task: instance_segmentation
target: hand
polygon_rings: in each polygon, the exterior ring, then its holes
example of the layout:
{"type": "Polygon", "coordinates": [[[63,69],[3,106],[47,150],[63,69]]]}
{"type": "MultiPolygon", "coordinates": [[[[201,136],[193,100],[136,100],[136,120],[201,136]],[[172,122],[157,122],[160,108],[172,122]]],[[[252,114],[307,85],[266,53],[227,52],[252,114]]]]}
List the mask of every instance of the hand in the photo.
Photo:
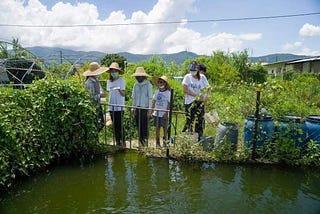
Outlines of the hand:
{"type": "Polygon", "coordinates": [[[166,112],[163,116],[163,119],[167,120],[166,119],[168,118],[168,114],[166,112]]]}
{"type": "Polygon", "coordinates": [[[135,109],[133,107],[131,110],[131,116],[134,116],[135,114],[135,109]]]}

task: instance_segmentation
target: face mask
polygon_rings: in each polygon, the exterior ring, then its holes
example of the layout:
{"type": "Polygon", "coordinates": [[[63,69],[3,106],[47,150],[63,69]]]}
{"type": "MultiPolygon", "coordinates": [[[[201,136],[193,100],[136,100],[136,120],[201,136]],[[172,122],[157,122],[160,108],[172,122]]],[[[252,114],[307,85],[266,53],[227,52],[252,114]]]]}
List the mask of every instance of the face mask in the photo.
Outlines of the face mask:
{"type": "Polygon", "coordinates": [[[145,77],[138,76],[137,78],[136,76],[136,80],[140,83],[144,81],[145,77]]]}
{"type": "Polygon", "coordinates": [[[111,72],[111,76],[115,79],[118,78],[119,74],[118,72],[111,72]]]}
{"type": "Polygon", "coordinates": [[[190,71],[190,73],[192,76],[196,76],[197,72],[198,71],[190,71]]]}
{"type": "Polygon", "coordinates": [[[165,85],[161,85],[160,87],[159,85],[159,89],[165,89],[165,85]]]}

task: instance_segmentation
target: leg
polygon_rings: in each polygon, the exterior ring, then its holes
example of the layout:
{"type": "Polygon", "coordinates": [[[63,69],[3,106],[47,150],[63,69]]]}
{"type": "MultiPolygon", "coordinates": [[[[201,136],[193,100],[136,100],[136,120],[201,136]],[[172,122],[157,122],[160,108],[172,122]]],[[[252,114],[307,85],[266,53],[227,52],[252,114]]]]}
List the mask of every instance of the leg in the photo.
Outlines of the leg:
{"type": "Polygon", "coordinates": [[[111,111],[110,114],[113,122],[114,128],[114,134],[117,146],[123,146],[124,140],[124,128],[122,122],[123,111],[111,111]]]}
{"type": "Polygon", "coordinates": [[[144,130],[147,128],[145,124],[147,124],[147,115],[143,115],[145,114],[143,110],[141,109],[136,109],[135,119],[136,121],[136,125],[138,130],[139,142],[142,146],[145,146],[145,142],[146,134],[147,130],[144,130]]]}
{"type": "Polygon", "coordinates": [[[197,119],[196,120],[195,126],[195,130],[198,134],[198,140],[200,140],[200,139],[203,135],[203,130],[204,114],[204,105],[202,103],[198,103],[198,106],[196,114],[197,119]]]}
{"type": "Polygon", "coordinates": [[[162,127],[163,129],[163,146],[167,146],[166,141],[167,143],[168,138],[167,140],[167,125],[162,127]]]}
{"type": "Polygon", "coordinates": [[[192,104],[192,103],[190,104],[185,104],[186,120],[186,122],[182,131],[183,132],[187,131],[192,132],[192,116],[193,118],[191,110],[192,104]]]}
{"type": "Polygon", "coordinates": [[[141,112],[141,138],[143,142],[144,140],[144,143],[147,143],[148,139],[149,127],[148,114],[148,110],[144,109],[142,109],[141,112]]]}
{"type": "Polygon", "coordinates": [[[100,102],[96,108],[97,112],[96,118],[97,116],[97,127],[99,132],[103,129],[105,125],[105,121],[103,112],[101,104],[100,105],[100,102]]]}
{"type": "Polygon", "coordinates": [[[156,147],[161,147],[160,142],[160,126],[157,126],[156,129],[156,147]]]}

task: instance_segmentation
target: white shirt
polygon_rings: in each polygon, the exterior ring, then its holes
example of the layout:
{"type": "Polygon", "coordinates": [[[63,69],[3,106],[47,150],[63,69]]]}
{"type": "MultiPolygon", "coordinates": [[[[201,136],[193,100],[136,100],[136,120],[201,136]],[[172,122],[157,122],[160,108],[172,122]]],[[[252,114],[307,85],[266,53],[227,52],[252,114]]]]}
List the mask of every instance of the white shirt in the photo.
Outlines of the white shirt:
{"type": "MultiPolygon", "coordinates": [[[[200,80],[199,80],[191,75],[192,74],[186,74],[183,79],[182,84],[187,86],[188,90],[197,95],[199,95],[201,90],[208,86],[209,84],[205,75],[201,74],[200,75],[200,80]]],[[[185,98],[185,104],[189,104],[193,102],[195,98],[194,96],[188,95],[186,93],[185,98]]]]}
{"type": "MultiPolygon", "coordinates": [[[[155,100],[155,109],[160,109],[167,110],[170,102],[171,92],[170,90],[160,91],[158,88],[155,93],[153,97],[153,100],[155,100]]],[[[153,113],[153,116],[162,117],[167,112],[163,111],[159,111],[155,110],[153,113]]]]}
{"type": "MultiPolygon", "coordinates": [[[[109,104],[120,105],[124,105],[125,103],[125,97],[121,95],[118,89],[123,90],[125,90],[125,83],[124,79],[120,77],[120,78],[117,79],[113,81],[108,80],[107,83],[107,91],[109,91],[109,104]]],[[[122,111],[124,107],[108,106],[108,110],[111,111],[122,111]]]]}

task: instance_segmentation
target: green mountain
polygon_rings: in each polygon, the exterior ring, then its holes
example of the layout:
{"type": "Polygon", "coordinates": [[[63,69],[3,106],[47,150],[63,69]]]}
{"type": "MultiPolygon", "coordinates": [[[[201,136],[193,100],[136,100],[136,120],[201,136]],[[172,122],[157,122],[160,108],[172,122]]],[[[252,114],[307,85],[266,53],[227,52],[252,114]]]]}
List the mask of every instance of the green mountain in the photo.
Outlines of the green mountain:
{"type": "MultiPolygon", "coordinates": [[[[51,65],[54,61],[58,63],[64,62],[75,63],[83,63],[89,61],[95,61],[99,62],[107,53],[100,52],[96,51],[84,52],[86,51],[75,51],[68,49],[59,48],[43,47],[30,47],[26,49],[35,55],[41,58],[44,62],[51,65]]],[[[270,54],[270,55],[255,57],[248,58],[253,62],[258,62],[273,63],[275,62],[292,60],[308,58],[309,56],[302,55],[286,54],[270,54]]],[[[178,64],[182,64],[186,59],[193,59],[201,56],[191,52],[184,51],[179,53],[167,54],[156,54],[160,57],[167,63],[174,62],[178,64]]],[[[126,52],[120,52],[119,55],[124,56],[127,60],[127,62],[131,62],[135,63],[144,60],[148,59],[155,55],[149,54],[144,55],[142,54],[134,54],[126,52]]]]}
{"type": "MultiPolygon", "coordinates": [[[[61,63],[67,62],[72,63],[83,63],[89,61],[96,61],[100,62],[100,61],[107,53],[100,52],[94,51],[89,52],[81,51],[75,51],[68,49],[59,48],[43,47],[30,47],[26,49],[35,55],[41,58],[45,63],[50,64],[54,62],[61,63]]],[[[169,54],[159,54],[158,56],[162,58],[166,63],[170,63],[172,61],[178,64],[183,63],[186,59],[190,58],[191,59],[200,56],[191,52],[184,51],[179,53],[169,54]]],[[[121,52],[117,54],[125,57],[128,60],[126,61],[135,63],[143,60],[147,60],[154,55],[149,54],[147,55],[138,54],[134,54],[126,52],[121,52]]]]}
{"type": "Polygon", "coordinates": [[[250,58],[252,62],[261,62],[272,63],[284,61],[287,61],[300,59],[309,58],[310,56],[301,55],[287,54],[271,54],[269,55],[256,57],[252,57],[250,58]]]}

